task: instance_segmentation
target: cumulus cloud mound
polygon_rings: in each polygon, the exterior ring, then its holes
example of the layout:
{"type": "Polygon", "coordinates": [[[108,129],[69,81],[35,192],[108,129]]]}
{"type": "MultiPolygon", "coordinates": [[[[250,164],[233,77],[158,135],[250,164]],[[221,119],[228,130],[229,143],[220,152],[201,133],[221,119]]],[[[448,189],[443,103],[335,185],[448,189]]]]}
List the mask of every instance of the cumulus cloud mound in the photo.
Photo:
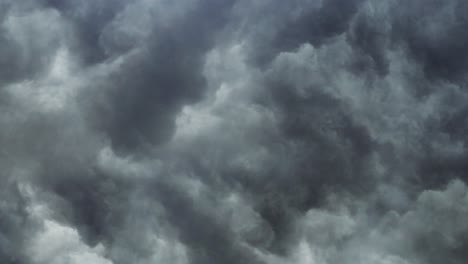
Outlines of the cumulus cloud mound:
{"type": "Polygon", "coordinates": [[[126,264],[130,263],[221,264],[463,264],[468,258],[468,52],[468,2],[464,0],[257,0],[130,0],[0,0],[0,264],[126,264]]]}

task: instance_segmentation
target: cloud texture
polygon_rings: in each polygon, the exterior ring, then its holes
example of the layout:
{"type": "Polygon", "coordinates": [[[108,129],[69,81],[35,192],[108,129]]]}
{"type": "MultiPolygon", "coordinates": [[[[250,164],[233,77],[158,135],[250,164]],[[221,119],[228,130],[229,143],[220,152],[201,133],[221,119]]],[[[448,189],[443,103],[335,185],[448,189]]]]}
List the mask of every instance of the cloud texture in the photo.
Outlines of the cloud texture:
{"type": "Polygon", "coordinates": [[[468,90],[468,52],[468,3],[463,0],[252,0],[134,0],[128,1],[80,0],[0,0],[0,262],[8,264],[123,264],[132,263],[209,264],[213,263],[272,264],[384,264],[464,264],[468,256],[468,90]]]}

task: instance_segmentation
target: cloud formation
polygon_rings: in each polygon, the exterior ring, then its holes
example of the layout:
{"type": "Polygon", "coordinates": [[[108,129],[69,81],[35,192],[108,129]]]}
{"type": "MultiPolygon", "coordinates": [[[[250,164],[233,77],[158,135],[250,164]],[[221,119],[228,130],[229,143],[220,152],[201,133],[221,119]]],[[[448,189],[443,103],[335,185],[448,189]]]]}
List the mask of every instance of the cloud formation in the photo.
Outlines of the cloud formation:
{"type": "Polygon", "coordinates": [[[55,1],[3,0],[0,5],[0,262],[9,264],[78,263],[102,264],[153,263],[196,264],[225,263],[285,264],[372,263],[385,264],[464,263],[468,246],[468,179],[466,138],[468,99],[466,74],[468,63],[464,50],[468,40],[467,4],[461,0],[406,1],[390,0],[299,0],[283,1],[209,0],[55,1]]]}

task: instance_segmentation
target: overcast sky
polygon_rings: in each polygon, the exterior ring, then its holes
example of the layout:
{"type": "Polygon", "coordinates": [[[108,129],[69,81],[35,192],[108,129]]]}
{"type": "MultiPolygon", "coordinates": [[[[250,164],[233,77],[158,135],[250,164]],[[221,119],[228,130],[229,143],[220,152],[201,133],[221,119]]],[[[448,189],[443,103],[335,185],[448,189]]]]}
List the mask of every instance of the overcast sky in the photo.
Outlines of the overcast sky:
{"type": "Polygon", "coordinates": [[[19,264],[464,264],[468,257],[468,0],[0,0],[0,263],[19,264]]]}

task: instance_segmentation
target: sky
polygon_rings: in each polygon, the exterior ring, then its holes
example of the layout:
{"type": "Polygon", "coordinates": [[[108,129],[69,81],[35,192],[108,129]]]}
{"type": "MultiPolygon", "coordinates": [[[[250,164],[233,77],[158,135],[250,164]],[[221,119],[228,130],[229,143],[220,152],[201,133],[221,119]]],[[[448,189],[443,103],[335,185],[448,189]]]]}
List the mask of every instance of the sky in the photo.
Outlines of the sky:
{"type": "Polygon", "coordinates": [[[0,0],[0,262],[7,264],[441,264],[463,264],[468,256],[468,1],[462,0],[50,0],[0,0]]]}

